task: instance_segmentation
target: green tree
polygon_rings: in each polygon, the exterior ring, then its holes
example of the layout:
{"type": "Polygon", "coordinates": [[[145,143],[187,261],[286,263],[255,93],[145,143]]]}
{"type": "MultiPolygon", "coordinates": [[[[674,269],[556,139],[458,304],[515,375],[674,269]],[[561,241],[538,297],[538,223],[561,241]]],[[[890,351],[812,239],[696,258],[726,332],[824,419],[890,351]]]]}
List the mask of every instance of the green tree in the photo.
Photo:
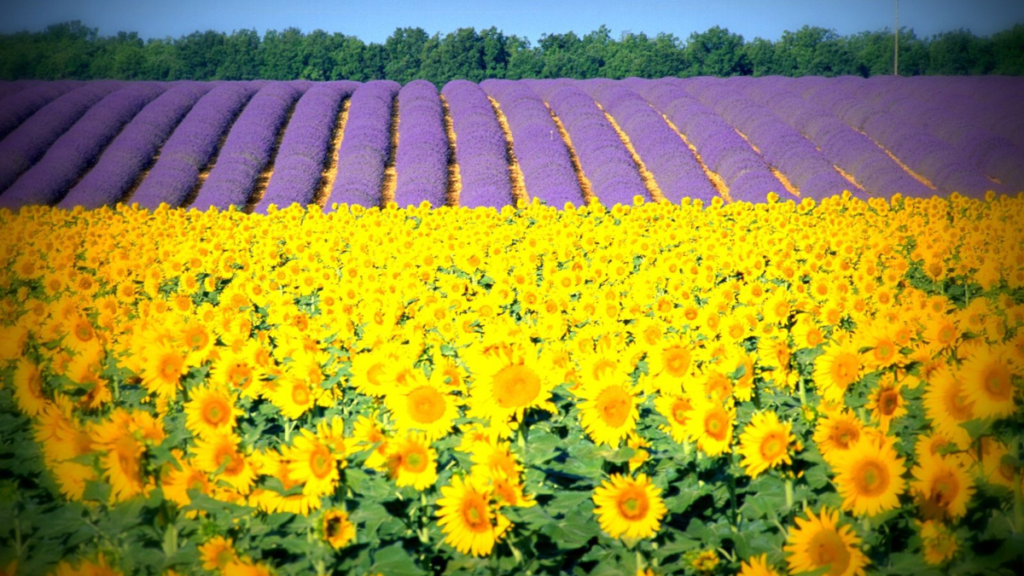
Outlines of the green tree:
{"type": "Polygon", "coordinates": [[[1019,24],[1008,30],[993,35],[991,39],[994,62],[993,73],[1007,75],[1024,75],[1024,24],[1019,24]]]}
{"type": "Polygon", "coordinates": [[[732,76],[745,74],[750,70],[743,49],[744,41],[741,35],[733,33],[722,27],[716,26],[702,33],[695,32],[690,35],[684,52],[687,60],[687,66],[686,75],[691,76],[705,75],[714,76],[732,76]]]}
{"type": "Polygon", "coordinates": [[[217,78],[216,73],[226,56],[225,44],[227,35],[211,30],[203,32],[195,32],[180,39],[176,44],[182,66],[183,77],[196,80],[209,80],[217,78]]]}
{"type": "Polygon", "coordinates": [[[929,57],[928,74],[952,75],[983,74],[990,72],[994,68],[995,60],[991,41],[979,38],[966,29],[942,33],[932,38],[928,45],[929,57]]]}
{"type": "Polygon", "coordinates": [[[224,57],[216,72],[216,78],[226,80],[249,80],[260,77],[263,53],[261,49],[261,40],[255,29],[237,30],[225,38],[224,51],[224,57]]]}
{"type": "Polygon", "coordinates": [[[423,28],[399,28],[390,36],[386,40],[383,47],[386,60],[384,66],[384,77],[401,83],[405,83],[417,78],[420,71],[425,45],[430,38],[423,28]]]}
{"type": "Polygon", "coordinates": [[[778,74],[777,67],[775,61],[775,47],[772,42],[764,38],[756,37],[744,46],[744,52],[747,63],[748,62],[751,75],[759,77],[778,74]]]}
{"type": "Polygon", "coordinates": [[[819,27],[804,26],[795,32],[785,31],[775,46],[774,62],[778,73],[789,76],[802,76],[806,75],[829,76],[852,74],[857,71],[849,50],[835,31],[819,27]]]}

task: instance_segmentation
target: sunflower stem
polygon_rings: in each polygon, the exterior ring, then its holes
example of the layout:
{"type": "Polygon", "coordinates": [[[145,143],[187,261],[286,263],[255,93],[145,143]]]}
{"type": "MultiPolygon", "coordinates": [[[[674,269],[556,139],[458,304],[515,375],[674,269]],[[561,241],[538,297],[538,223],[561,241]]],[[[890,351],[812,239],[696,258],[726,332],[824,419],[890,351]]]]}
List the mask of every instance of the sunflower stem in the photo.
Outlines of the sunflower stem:
{"type": "Polygon", "coordinates": [[[804,379],[802,376],[798,380],[798,388],[800,401],[802,407],[806,406],[806,395],[804,379]]]}
{"type": "Polygon", "coordinates": [[[636,571],[638,574],[642,572],[646,566],[640,551],[638,547],[635,551],[636,571]]]}
{"type": "Polygon", "coordinates": [[[784,485],[785,487],[785,496],[787,511],[793,509],[793,500],[794,496],[793,489],[793,478],[787,478],[784,485]]]}

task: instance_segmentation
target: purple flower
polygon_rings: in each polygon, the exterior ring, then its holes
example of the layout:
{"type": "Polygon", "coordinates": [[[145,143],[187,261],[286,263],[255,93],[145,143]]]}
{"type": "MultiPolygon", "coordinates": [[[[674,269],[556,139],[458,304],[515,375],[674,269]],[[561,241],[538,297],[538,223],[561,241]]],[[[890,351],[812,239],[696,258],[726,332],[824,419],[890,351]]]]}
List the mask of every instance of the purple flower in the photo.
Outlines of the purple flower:
{"type": "Polygon", "coordinates": [[[0,144],[0,194],[12,185],[17,178],[39,160],[60,137],[69,129],[96,103],[115,90],[122,87],[125,83],[109,81],[87,83],[57,98],[37,111],[9,134],[0,144]]]}
{"type": "Polygon", "coordinates": [[[486,207],[500,208],[512,202],[512,187],[508,165],[509,161],[504,134],[486,94],[477,84],[464,80],[454,80],[443,86],[442,93],[447,102],[453,130],[456,136],[456,155],[459,167],[461,186],[459,205],[471,208],[486,207]]]}
{"type": "Polygon", "coordinates": [[[141,183],[131,200],[145,208],[156,209],[162,202],[174,207],[180,206],[195,189],[201,172],[208,164],[216,151],[221,137],[226,132],[260,84],[253,82],[231,82],[217,85],[197,102],[161,149],[159,158],[148,175],[141,183]]]}
{"type": "Polygon", "coordinates": [[[354,82],[343,81],[317,84],[308,90],[297,103],[293,115],[286,131],[274,164],[274,172],[263,197],[255,208],[256,212],[264,214],[272,203],[282,208],[296,203],[303,207],[311,202],[321,181],[337,116],[344,99],[352,94],[359,84],[354,82]]]}
{"type": "Polygon", "coordinates": [[[284,126],[288,112],[307,87],[308,82],[273,82],[260,89],[245,108],[231,129],[216,162],[207,179],[203,184],[193,205],[202,210],[212,207],[226,209],[232,205],[242,207],[246,204],[260,174],[270,161],[277,135],[284,126]]]}
{"type": "Polygon", "coordinates": [[[124,129],[106,149],[95,166],[66,195],[59,205],[68,208],[79,205],[88,208],[114,204],[123,198],[185,115],[205,93],[214,86],[207,83],[185,82],[174,84],[165,92],[146,106],[124,129]]]}
{"type": "Polygon", "coordinates": [[[561,208],[568,202],[578,206],[583,204],[582,192],[567,148],[548,110],[541,98],[523,83],[505,80],[486,80],[479,86],[498,102],[511,130],[513,141],[513,149],[523,173],[524,184],[528,194],[541,200],[550,206],[561,208]]]}
{"type": "Polygon", "coordinates": [[[20,177],[0,198],[0,205],[11,209],[30,204],[51,204],[59,200],[76,181],[95,161],[115,136],[142,108],[166,89],[167,84],[145,83],[132,83],[125,88],[112,93],[93,106],[64,134],[48,148],[44,156],[20,177]]]}
{"type": "Polygon", "coordinates": [[[338,174],[327,202],[328,209],[334,204],[360,205],[366,207],[379,206],[386,164],[390,151],[390,130],[392,106],[400,87],[398,83],[390,81],[372,81],[362,85],[352,93],[349,116],[338,155],[338,174]]]}
{"type": "Polygon", "coordinates": [[[404,86],[398,94],[399,118],[399,135],[395,161],[396,179],[395,201],[401,208],[427,201],[434,207],[445,205],[448,182],[447,166],[449,159],[447,136],[445,132],[443,107],[437,91],[432,83],[422,80],[416,80],[404,86]]]}

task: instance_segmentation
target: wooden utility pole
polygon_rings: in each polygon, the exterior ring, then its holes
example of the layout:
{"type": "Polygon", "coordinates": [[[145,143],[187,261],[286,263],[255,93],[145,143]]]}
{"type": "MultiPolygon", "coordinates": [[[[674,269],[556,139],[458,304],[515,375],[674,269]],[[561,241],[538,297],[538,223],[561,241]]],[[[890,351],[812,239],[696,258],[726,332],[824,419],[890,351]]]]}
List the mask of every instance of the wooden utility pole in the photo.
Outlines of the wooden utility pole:
{"type": "Polygon", "coordinates": [[[894,75],[898,75],[898,37],[899,33],[898,22],[898,8],[899,0],[895,0],[894,32],[894,75]]]}

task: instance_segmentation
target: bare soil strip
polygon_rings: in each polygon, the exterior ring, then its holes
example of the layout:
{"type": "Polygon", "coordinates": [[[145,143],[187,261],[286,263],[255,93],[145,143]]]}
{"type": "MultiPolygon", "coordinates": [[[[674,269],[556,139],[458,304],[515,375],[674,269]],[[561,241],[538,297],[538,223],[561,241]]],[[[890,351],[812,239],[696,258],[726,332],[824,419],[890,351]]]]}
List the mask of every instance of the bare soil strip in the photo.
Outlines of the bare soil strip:
{"type": "Polygon", "coordinates": [[[399,141],[398,124],[399,126],[399,105],[398,96],[396,95],[393,100],[391,112],[390,127],[390,143],[387,160],[386,161],[381,194],[380,206],[383,207],[389,203],[394,201],[397,184],[397,175],[395,163],[399,141]]]}
{"type": "Polygon", "coordinates": [[[848,181],[858,190],[862,192],[866,193],[866,191],[856,180],[853,175],[846,172],[836,165],[833,164],[833,168],[844,178],[848,181]]]}
{"type": "Polygon", "coordinates": [[[689,149],[704,172],[706,176],[719,194],[726,202],[732,202],[728,187],[722,177],[707,166],[696,148],[689,140],[686,136],[666,115],[662,114],[664,120],[682,140],[689,149]]]}
{"type": "Polygon", "coordinates": [[[765,163],[769,168],[772,173],[782,184],[785,189],[792,195],[796,197],[800,197],[800,192],[798,188],[790,182],[786,176],[774,166],[766,161],[761,154],[759,148],[749,141],[745,134],[744,134],[734,127],[734,130],[751,148],[765,163]]]}
{"type": "Polygon", "coordinates": [[[880,143],[873,139],[864,132],[858,129],[853,128],[858,132],[863,135],[875,144],[899,166],[912,177],[928,188],[934,191],[938,189],[936,186],[926,178],[913,170],[901,161],[880,143]]]}
{"type": "Polygon", "coordinates": [[[582,169],[568,133],[565,129],[561,121],[550,107],[547,102],[544,103],[556,125],[561,137],[567,148],[573,169],[577,176],[581,189],[584,203],[589,204],[600,201],[593,193],[591,183],[584,173],[582,169]]]}
{"type": "Polygon", "coordinates": [[[513,203],[518,203],[520,200],[525,203],[530,201],[526,190],[523,173],[515,154],[513,146],[513,137],[507,120],[500,108],[499,104],[494,98],[487,96],[490,102],[505,138],[507,160],[513,203]]]}
{"type": "Polygon", "coordinates": [[[444,123],[449,149],[447,169],[448,173],[448,181],[446,195],[446,205],[453,207],[458,207],[462,188],[461,176],[456,154],[456,135],[454,131],[448,104],[446,99],[443,95],[439,95],[442,103],[444,118],[444,123]]]}
{"type": "Polygon", "coordinates": [[[322,173],[320,182],[314,194],[312,202],[322,208],[325,207],[337,176],[338,164],[338,155],[344,136],[344,132],[348,117],[351,100],[351,96],[344,99],[340,107],[334,125],[326,163],[322,173]]]}
{"type": "Polygon", "coordinates": [[[258,176],[244,210],[247,213],[252,213],[256,206],[262,199],[266,191],[266,189],[273,174],[277,156],[286,130],[289,125],[299,100],[298,97],[292,104],[287,112],[275,138],[274,144],[271,150],[269,159],[267,164],[258,176]]]}
{"type": "Polygon", "coordinates": [[[656,202],[667,202],[667,200],[661,192],[655,179],[653,174],[648,170],[633,146],[628,136],[620,127],[612,116],[599,104],[595,103],[602,111],[607,119],[630,154],[635,164],[645,186],[652,200],[656,202]]]}

